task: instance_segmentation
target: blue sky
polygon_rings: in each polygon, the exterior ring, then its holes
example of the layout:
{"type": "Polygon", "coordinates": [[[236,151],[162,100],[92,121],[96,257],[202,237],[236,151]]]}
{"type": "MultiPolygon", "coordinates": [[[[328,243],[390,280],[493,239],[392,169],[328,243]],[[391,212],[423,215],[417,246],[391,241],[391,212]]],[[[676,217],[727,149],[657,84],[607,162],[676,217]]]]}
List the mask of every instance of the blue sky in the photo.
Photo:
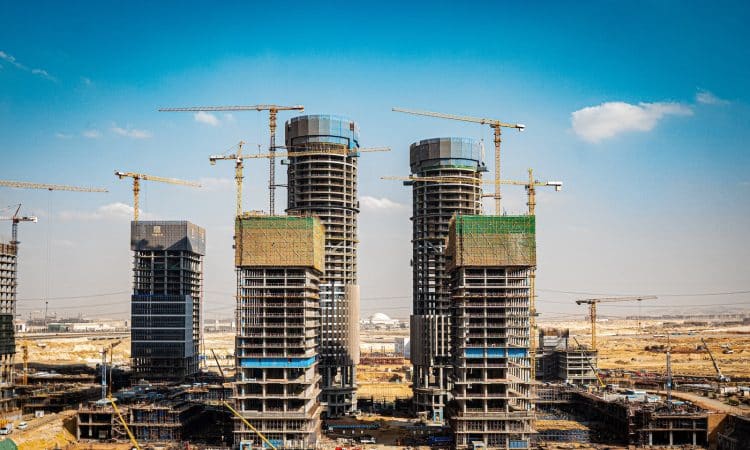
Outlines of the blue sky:
{"type": "MultiPolygon", "coordinates": [[[[146,215],[162,219],[187,218],[207,228],[209,253],[206,258],[207,315],[227,316],[234,284],[231,257],[232,165],[209,166],[206,156],[226,150],[240,140],[267,145],[266,114],[250,112],[205,117],[157,112],[157,107],[269,103],[306,105],[306,112],[349,115],[360,124],[363,146],[391,146],[390,154],[369,154],[361,159],[360,276],[365,314],[379,309],[404,318],[410,309],[410,192],[398,183],[378,180],[381,175],[405,175],[408,171],[408,144],[422,138],[454,135],[485,139],[490,157],[491,135],[486,127],[392,113],[393,106],[499,118],[528,125],[525,134],[505,132],[503,178],[521,178],[531,166],[542,179],[563,179],[566,187],[562,193],[541,192],[538,211],[540,311],[549,318],[583,313],[571,302],[577,296],[560,292],[692,294],[688,297],[663,297],[651,312],[691,309],[744,307],[750,300],[747,294],[704,296],[694,294],[749,290],[746,262],[750,224],[750,157],[746,149],[750,132],[750,54],[747,26],[750,10],[744,2],[645,2],[540,2],[530,5],[508,2],[474,3],[471,8],[451,2],[412,3],[288,2],[281,7],[264,2],[239,2],[218,7],[199,2],[61,2],[3,3],[0,18],[0,179],[105,186],[110,194],[74,194],[0,189],[0,207],[22,202],[27,213],[40,215],[40,224],[23,224],[19,312],[38,310],[45,295],[58,313],[125,314],[130,286],[127,205],[131,205],[130,184],[115,179],[112,170],[129,170],[203,181],[203,190],[146,183],[142,205],[146,215]],[[67,298],[101,294],[105,297],[67,298]]],[[[267,202],[265,160],[248,164],[245,209],[264,209],[267,202]]],[[[524,212],[524,191],[505,188],[506,212],[524,212]]],[[[627,313],[613,306],[604,312],[627,313]]]]}

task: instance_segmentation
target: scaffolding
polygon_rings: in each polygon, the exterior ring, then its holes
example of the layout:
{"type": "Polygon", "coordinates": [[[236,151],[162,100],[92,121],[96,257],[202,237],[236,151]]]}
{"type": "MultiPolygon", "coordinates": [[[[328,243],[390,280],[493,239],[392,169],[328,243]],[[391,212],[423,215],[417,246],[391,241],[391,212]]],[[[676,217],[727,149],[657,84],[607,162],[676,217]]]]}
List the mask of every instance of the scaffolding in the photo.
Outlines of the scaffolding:
{"type": "Polygon", "coordinates": [[[323,245],[325,233],[323,225],[311,216],[268,216],[249,213],[245,213],[236,219],[235,247],[235,266],[273,267],[288,266],[312,267],[322,272],[325,267],[323,245]]]}
{"type": "Polygon", "coordinates": [[[449,222],[454,214],[480,214],[482,206],[481,173],[486,170],[481,158],[480,144],[472,139],[460,138],[433,138],[415,142],[410,147],[410,172],[417,177],[447,177],[457,182],[408,181],[412,187],[413,207],[412,226],[413,260],[413,307],[410,330],[412,350],[411,359],[414,368],[413,387],[415,413],[426,413],[434,422],[444,423],[444,410],[449,398],[449,381],[451,368],[450,353],[450,279],[446,269],[445,240],[449,232],[449,222]]]}

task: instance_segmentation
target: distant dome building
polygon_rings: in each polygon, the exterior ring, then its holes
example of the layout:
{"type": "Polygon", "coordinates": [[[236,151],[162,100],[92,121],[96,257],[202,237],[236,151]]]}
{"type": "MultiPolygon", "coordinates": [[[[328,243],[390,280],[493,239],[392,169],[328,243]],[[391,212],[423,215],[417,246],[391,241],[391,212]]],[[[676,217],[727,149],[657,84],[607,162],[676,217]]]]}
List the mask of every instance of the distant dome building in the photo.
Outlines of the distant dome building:
{"type": "Polygon", "coordinates": [[[372,325],[392,326],[396,326],[400,324],[399,320],[390,318],[389,316],[383,313],[375,313],[368,318],[368,322],[372,325]]]}

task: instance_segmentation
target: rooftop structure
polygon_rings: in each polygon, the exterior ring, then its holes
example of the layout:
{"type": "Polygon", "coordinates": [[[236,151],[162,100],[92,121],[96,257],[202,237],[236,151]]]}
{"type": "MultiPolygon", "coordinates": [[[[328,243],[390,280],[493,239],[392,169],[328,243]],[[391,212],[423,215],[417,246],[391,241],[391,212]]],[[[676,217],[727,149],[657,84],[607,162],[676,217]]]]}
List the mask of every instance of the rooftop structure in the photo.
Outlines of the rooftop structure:
{"type": "MultiPolygon", "coordinates": [[[[411,317],[411,360],[414,367],[413,383],[414,405],[417,413],[425,413],[436,422],[443,423],[443,409],[447,403],[449,392],[449,375],[451,370],[449,333],[450,325],[450,280],[445,268],[444,246],[449,229],[448,224],[454,214],[468,215],[481,213],[481,184],[411,181],[413,197],[412,234],[413,256],[413,313],[411,317]]],[[[479,181],[482,172],[486,170],[481,158],[481,148],[477,141],[464,138],[432,138],[413,143],[410,148],[410,165],[412,174],[420,177],[443,176],[479,181]]]]}
{"type": "Polygon", "coordinates": [[[476,443],[483,442],[483,448],[492,449],[528,448],[533,430],[533,410],[531,390],[530,326],[529,315],[531,270],[536,265],[535,216],[499,216],[457,215],[451,222],[446,252],[447,260],[446,268],[451,279],[452,319],[451,323],[452,373],[452,401],[449,408],[449,421],[455,436],[456,449],[477,448],[476,443]]]}
{"type": "Polygon", "coordinates": [[[288,214],[312,214],[319,217],[325,229],[325,265],[320,281],[320,309],[321,313],[320,358],[319,370],[322,376],[322,402],[326,405],[328,417],[338,417],[356,408],[356,365],[359,359],[359,289],[357,275],[357,218],[359,211],[357,192],[357,161],[359,142],[359,131],[355,122],[341,117],[328,115],[306,115],[293,118],[286,123],[286,146],[289,152],[288,169],[288,214]],[[306,153],[295,156],[294,151],[306,153]]]}
{"type": "MultiPolygon", "coordinates": [[[[235,347],[237,380],[234,395],[237,411],[279,448],[314,448],[320,432],[320,376],[318,372],[318,342],[320,330],[320,277],[324,267],[324,229],[319,219],[312,217],[244,215],[236,219],[235,259],[237,275],[237,333],[235,347]]],[[[265,444],[240,421],[236,419],[234,441],[241,449],[245,446],[260,447],[265,444]]]]}
{"type": "Polygon", "coordinates": [[[134,285],[132,299],[131,353],[134,379],[165,381],[180,381],[194,375],[198,370],[199,345],[201,337],[201,312],[203,269],[203,256],[205,252],[205,230],[189,222],[183,221],[141,221],[131,223],[131,248],[134,253],[134,285]]]}
{"type": "Polygon", "coordinates": [[[15,350],[15,332],[13,320],[16,308],[17,280],[17,245],[0,243],[0,414],[16,408],[15,407],[13,384],[13,369],[15,350]]]}

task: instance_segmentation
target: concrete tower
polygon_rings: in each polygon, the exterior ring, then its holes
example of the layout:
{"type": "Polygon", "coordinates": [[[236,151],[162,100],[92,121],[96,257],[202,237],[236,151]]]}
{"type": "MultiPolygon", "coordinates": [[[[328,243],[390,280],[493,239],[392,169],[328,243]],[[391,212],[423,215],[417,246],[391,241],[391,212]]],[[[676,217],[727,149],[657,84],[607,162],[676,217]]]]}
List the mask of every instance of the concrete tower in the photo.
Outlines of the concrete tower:
{"type": "Polygon", "coordinates": [[[447,258],[446,268],[451,278],[452,326],[451,332],[452,366],[452,399],[448,407],[449,421],[455,436],[455,449],[474,449],[477,442],[483,442],[483,449],[517,449],[531,447],[530,437],[533,432],[533,414],[531,390],[530,327],[529,315],[531,270],[536,265],[535,216],[500,216],[458,215],[451,222],[446,254],[447,258]]]}
{"type": "Polygon", "coordinates": [[[320,285],[321,330],[319,351],[322,380],[322,401],[327,407],[328,417],[337,417],[356,407],[356,367],[359,357],[359,288],[357,278],[357,218],[359,211],[357,192],[357,162],[359,142],[359,132],[355,122],[341,117],[326,115],[307,115],[293,118],[286,123],[286,145],[290,155],[288,163],[288,215],[311,214],[319,217],[325,228],[325,266],[320,285]],[[294,151],[307,151],[304,155],[294,156],[294,151]]]}
{"type": "Polygon", "coordinates": [[[205,252],[205,230],[189,222],[183,221],[131,221],[131,248],[134,253],[134,281],[131,316],[131,354],[134,379],[144,379],[158,381],[181,381],[198,372],[199,346],[202,332],[201,313],[203,270],[203,256],[205,252]]]}
{"type": "Polygon", "coordinates": [[[15,349],[14,317],[16,308],[17,270],[17,245],[0,243],[0,413],[5,413],[15,408],[13,376],[13,368],[15,349]]]}
{"type": "MultiPolygon", "coordinates": [[[[444,422],[443,413],[449,391],[450,359],[450,292],[449,277],[445,269],[444,248],[449,229],[449,221],[454,214],[481,214],[481,184],[416,181],[413,185],[413,314],[411,318],[411,360],[414,367],[413,386],[416,413],[427,413],[430,418],[438,422],[444,422]]],[[[437,176],[459,177],[478,181],[486,169],[481,159],[480,145],[474,140],[463,138],[435,138],[418,141],[410,146],[411,174],[422,177],[437,176]]]]}
{"type": "MultiPolygon", "coordinates": [[[[320,327],[320,276],[324,267],[324,229],[319,219],[313,217],[271,216],[245,214],[236,220],[235,262],[237,273],[237,316],[235,401],[239,412],[277,448],[314,449],[319,436],[321,407],[319,402],[318,343],[320,327]]],[[[265,444],[239,420],[235,420],[235,444],[240,448],[261,448],[265,444]]]]}

